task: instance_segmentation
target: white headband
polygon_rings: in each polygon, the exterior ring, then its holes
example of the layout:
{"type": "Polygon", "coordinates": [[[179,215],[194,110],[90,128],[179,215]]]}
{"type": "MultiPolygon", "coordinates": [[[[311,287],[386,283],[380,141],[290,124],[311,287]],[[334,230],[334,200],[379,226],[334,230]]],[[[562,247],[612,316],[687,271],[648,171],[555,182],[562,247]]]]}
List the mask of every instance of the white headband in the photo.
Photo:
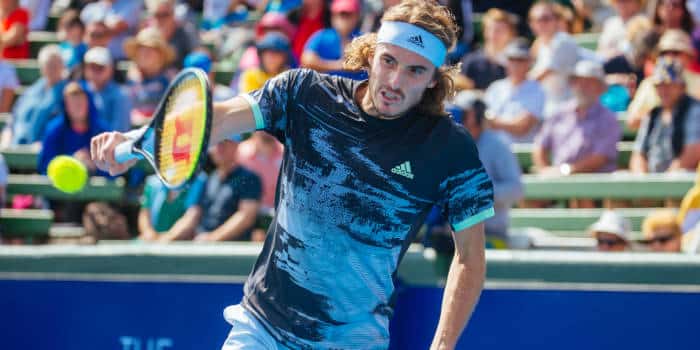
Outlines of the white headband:
{"type": "Polygon", "coordinates": [[[425,58],[438,68],[444,63],[447,50],[443,42],[430,32],[418,26],[404,22],[386,21],[382,23],[377,35],[377,43],[387,43],[392,44],[413,52],[425,58]]]}

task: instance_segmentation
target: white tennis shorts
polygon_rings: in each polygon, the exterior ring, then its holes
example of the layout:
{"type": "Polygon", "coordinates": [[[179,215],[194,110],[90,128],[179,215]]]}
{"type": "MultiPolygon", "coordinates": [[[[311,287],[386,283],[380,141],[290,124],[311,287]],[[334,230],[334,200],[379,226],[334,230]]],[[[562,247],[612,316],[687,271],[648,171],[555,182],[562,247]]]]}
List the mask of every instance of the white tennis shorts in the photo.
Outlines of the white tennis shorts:
{"type": "Polygon", "coordinates": [[[253,315],[239,304],[228,306],[224,311],[224,317],[228,323],[233,326],[221,350],[238,350],[242,349],[249,350],[257,350],[288,349],[283,345],[278,343],[276,340],[253,315]]]}

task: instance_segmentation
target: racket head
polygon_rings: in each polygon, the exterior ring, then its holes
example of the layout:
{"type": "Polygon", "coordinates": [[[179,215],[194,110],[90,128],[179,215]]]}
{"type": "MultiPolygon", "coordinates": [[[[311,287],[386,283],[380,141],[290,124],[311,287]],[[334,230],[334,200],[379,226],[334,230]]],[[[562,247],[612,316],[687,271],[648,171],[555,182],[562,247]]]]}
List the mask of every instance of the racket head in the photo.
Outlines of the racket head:
{"type": "Polygon", "coordinates": [[[206,158],[210,130],[213,116],[212,109],[211,91],[206,73],[199,68],[187,68],[179,73],[172,81],[160,102],[149,127],[143,136],[134,146],[134,150],[144,156],[154,168],[157,175],[167,188],[174,189],[182,188],[200,169],[206,158]]]}

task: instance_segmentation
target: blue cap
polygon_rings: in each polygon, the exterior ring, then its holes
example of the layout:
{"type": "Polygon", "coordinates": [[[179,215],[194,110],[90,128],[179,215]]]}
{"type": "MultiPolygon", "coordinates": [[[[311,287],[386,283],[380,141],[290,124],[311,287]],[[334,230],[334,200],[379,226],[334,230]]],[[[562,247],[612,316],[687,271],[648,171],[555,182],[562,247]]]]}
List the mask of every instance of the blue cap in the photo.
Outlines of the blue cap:
{"type": "Polygon", "coordinates": [[[288,52],[292,49],[289,41],[283,34],[275,32],[270,32],[265,35],[256,46],[258,50],[270,50],[288,52]]]}
{"type": "Polygon", "coordinates": [[[184,67],[189,68],[193,67],[195,68],[199,68],[203,70],[207,73],[211,71],[212,62],[208,55],[200,52],[194,52],[187,55],[184,60],[184,67]]]}

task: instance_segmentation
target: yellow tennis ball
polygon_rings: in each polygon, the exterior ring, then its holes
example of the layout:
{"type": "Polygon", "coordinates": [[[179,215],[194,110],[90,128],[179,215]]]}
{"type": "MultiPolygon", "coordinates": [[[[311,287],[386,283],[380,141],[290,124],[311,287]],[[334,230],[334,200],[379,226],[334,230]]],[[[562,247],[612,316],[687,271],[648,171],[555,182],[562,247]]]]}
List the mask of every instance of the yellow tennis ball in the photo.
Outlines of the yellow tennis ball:
{"type": "Polygon", "coordinates": [[[75,193],[80,191],[86,184],[88,177],[88,172],[86,166],[78,160],[69,156],[61,155],[52,159],[49,164],[47,170],[47,174],[54,187],[66,193],[75,193]]]}

